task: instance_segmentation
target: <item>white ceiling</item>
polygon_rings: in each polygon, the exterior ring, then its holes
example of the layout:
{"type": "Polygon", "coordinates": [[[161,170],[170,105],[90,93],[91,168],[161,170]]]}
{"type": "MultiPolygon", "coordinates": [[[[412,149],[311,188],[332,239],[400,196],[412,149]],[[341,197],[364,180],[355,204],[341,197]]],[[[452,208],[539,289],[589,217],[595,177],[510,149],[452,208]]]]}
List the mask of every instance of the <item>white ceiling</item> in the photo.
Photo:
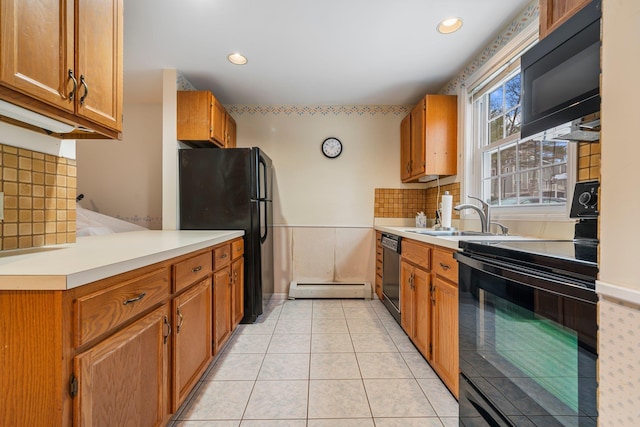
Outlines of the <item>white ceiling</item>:
{"type": "Polygon", "coordinates": [[[124,50],[125,102],[147,102],[154,97],[150,76],[163,68],[175,68],[199,90],[211,90],[223,104],[294,105],[407,105],[415,103],[423,94],[437,92],[495,37],[532,0],[126,0],[124,13],[125,29],[124,50]],[[453,16],[461,17],[464,22],[462,30],[450,35],[442,35],[436,31],[437,22],[453,16]],[[248,57],[248,65],[237,66],[227,62],[226,55],[237,51],[248,57]]]}

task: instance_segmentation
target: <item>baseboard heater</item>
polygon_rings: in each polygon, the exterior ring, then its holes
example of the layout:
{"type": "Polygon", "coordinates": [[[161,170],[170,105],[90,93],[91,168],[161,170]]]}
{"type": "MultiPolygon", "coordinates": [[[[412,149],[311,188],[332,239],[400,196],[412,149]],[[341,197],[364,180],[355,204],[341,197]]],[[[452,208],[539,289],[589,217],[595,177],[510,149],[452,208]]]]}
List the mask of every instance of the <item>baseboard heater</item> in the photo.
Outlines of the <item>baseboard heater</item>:
{"type": "Polygon", "coordinates": [[[355,298],[372,299],[372,291],[370,283],[348,283],[338,282],[316,283],[302,283],[291,281],[289,291],[289,299],[304,298],[355,298]]]}

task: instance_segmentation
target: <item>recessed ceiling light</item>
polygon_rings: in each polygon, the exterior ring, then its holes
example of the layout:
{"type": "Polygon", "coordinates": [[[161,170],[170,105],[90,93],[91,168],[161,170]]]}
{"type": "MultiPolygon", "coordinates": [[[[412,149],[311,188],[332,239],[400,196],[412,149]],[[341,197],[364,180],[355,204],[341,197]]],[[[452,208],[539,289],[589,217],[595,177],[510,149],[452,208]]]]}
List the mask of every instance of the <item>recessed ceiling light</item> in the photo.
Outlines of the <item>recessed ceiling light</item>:
{"type": "Polygon", "coordinates": [[[438,24],[437,29],[440,33],[445,34],[449,34],[454,32],[458,30],[462,27],[462,20],[459,18],[450,18],[442,21],[438,24]]]}
{"type": "Polygon", "coordinates": [[[246,57],[241,54],[236,52],[228,55],[227,58],[230,62],[236,65],[243,65],[247,63],[248,61],[246,57]]]}

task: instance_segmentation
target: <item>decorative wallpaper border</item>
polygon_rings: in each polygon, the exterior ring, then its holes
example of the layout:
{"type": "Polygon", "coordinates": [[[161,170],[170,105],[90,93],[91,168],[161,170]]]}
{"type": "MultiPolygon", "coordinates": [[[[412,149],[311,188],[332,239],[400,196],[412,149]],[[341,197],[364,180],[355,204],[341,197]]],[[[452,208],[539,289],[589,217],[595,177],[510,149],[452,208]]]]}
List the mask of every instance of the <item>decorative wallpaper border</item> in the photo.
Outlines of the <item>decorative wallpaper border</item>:
{"type": "Polygon", "coordinates": [[[316,115],[351,116],[366,116],[387,115],[404,116],[411,111],[412,106],[382,105],[317,105],[309,106],[287,105],[231,105],[225,106],[229,112],[235,115],[285,115],[290,116],[294,115],[301,116],[307,115],[312,116],[316,115]]]}
{"type": "Polygon", "coordinates": [[[460,73],[439,91],[442,94],[456,94],[459,86],[471,75],[475,72],[498,52],[502,48],[516,36],[532,23],[539,15],[539,0],[532,0],[530,3],[496,38],[483,49],[481,53],[468,64],[461,73],[460,73]]]}
{"type": "Polygon", "coordinates": [[[176,86],[178,91],[193,91],[197,90],[182,74],[178,73],[177,75],[176,82],[176,86]]]}

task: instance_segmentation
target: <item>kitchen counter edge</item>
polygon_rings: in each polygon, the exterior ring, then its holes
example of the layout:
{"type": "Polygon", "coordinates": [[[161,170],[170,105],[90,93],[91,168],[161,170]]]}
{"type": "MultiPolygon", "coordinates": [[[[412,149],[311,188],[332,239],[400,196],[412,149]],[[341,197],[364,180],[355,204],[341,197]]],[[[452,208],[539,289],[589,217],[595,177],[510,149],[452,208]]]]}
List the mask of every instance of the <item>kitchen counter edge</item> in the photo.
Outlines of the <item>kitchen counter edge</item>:
{"type": "Polygon", "coordinates": [[[184,230],[172,231],[150,230],[82,237],[78,237],[76,243],[4,252],[0,253],[0,290],[67,290],[109,277],[222,243],[244,235],[243,230],[184,230]]]}
{"type": "Polygon", "coordinates": [[[459,250],[459,241],[493,241],[516,240],[537,240],[539,239],[528,237],[507,235],[483,236],[430,236],[410,231],[413,230],[425,230],[420,228],[410,227],[387,226],[377,225],[373,228],[378,231],[384,232],[400,236],[404,238],[444,247],[455,250],[459,250]]]}

